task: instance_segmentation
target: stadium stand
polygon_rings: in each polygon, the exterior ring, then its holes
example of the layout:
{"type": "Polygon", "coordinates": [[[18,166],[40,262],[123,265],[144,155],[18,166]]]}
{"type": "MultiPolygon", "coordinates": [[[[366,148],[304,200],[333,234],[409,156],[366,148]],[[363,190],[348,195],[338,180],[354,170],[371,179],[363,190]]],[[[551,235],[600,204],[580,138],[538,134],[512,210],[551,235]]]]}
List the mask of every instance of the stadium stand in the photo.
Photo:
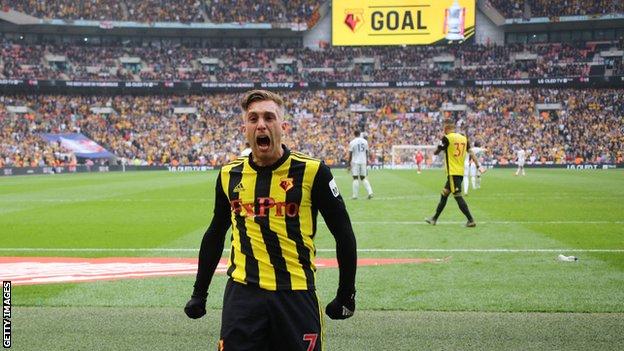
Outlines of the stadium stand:
{"type": "MultiPolygon", "coordinates": [[[[330,164],[344,163],[348,155],[346,147],[355,127],[369,131],[368,137],[379,162],[389,163],[391,146],[397,144],[435,144],[438,138],[442,107],[448,103],[465,104],[469,110],[459,123],[472,139],[481,141],[490,151],[490,163],[505,164],[513,159],[513,147],[520,145],[531,150],[530,160],[534,162],[571,163],[578,158],[595,163],[623,163],[624,131],[621,127],[621,117],[624,113],[624,96],[617,90],[598,90],[508,89],[493,88],[489,89],[429,89],[327,90],[284,93],[292,127],[286,142],[293,148],[323,159],[330,164]],[[539,111],[536,106],[543,103],[560,103],[561,110],[539,111]],[[352,113],[351,106],[369,107],[373,112],[366,114],[352,113]]],[[[220,165],[237,156],[243,147],[239,126],[238,94],[218,94],[205,96],[60,96],[54,95],[6,96],[2,98],[0,112],[2,132],[0,155],[5,165],[18,166],[66,163],[72,159],[58,147],[51,147],[35,135],[39,133],[81,132],[107,148],[118,156],[123,157],[138,165],[176,165],[181,164],[220,165]],[[5,106],[27,106],[27,114],[9,113],[5,106]],[[112,107],[112,114],[93,113],[91,107],[112,107]],[[195,113],[175,113],[175,108],[180,106],[197,108],[195,113]]]]}
{"type": "Polygon", "coordinates": [[[75,80],[88,78],[94,80],[179,80],[232,82],[255,81],[283,82],[294,81],[346,81],[433,79],[481,79],[605,75],[605,70],[589,71],[591,66],[601,62],[600,51],[618,47],[618,42],[607,42],[599,47],[596,43],[516,44],[506,46],[494,45],[468,45],[448,47],[421,47],[415,46],[403,48],[369,47],[365,48],[333,47],[318,51],[302,48],[267,49],[233,48],[224,49],[208,48],[191,48],[173,44],[149,47],[46,45],[17,44],[7,39],[2,39],[2,60],[0,64],[2,78],[75,80]],[[292,60],[291,64],[283,65],[277,64],[278,59],[292,60]],[[443,64],[434,61],[441,57],[447,58],[443,64]]]}
{"type": "Polygon", "coordinates": [[[267,0],[263,1],[237,0],[125,0],[121,1],[107,0],[71,0],[51,1],[29,0],[2,0],[2,8],[10,8],[40,18],[75,20],[105,20],[148,22],[179,22],[183,23],[198,22],[225,23],[305,23],[323,1],[317,0],[267,0]]]}
{"type": "Polygon", "coordinates": [[[507,18],[555,17],[568,16],[599,15],[624,13],[624,3],[619,0],[595,0],[591,1],[575,0],[488,0],[491,5],[507,18]]]}
{"type": "MultiPolygon", "coordinates": [[[[3,12],[11,9],[43,19],[64,19],[71,34],[45,34],[45,28],[31,32],[29,41],[13,26],[0,36],[0,79],[7,81],[0,99],[0,167],[52,166],[77,162],[71,152],[38,137],[42,133],[80,132],[136,165],[222,165],[240,153],[243,140],[239,130],[238,92],[199,95],[110,95],[110,91],[88,95],[64,95],[59,81],[119,82],[216,83],[316,83],[321,90],[284,91],[292,127],[287,141],[291,147],[325,160],[330,164],[343,164],[348,156],[345,148],[355,127],[367,131],[377,162],[390,163],[390,147],[397,144],[436,144],[444,105],[461,104],[468,108],[458,122],[473,140],[480,140],[490,151],[489,164],[505,164],[514,158],[513,148],[520,145],[531,150],[529,161],[560,164],[573,162],[622,163],[624,99],[621,89],[471,88],[461,84],[458,88],[378,89],[327,90],[330,82],[397,82],[465,80],[570,78],[587,79],[587,87],[624,75],[624,38],[620,38],[621,26],[611,28],[611,37],[598,40],[571,38],[571,28],[569,41],[523,44],[513,41],[505,41],[433,46],[332,46],[325,42],[317,51],[304,47],[302,37],[271,37],[272,30],[287,29],[280,24],[305,23],[325,1],[318,0],[122,0],[80,0],[76,1],[0,0],[3,12]],[[81,19],[103,21],[117,20],[143,22],[263,23],[276,24],[261,41],[253,42],[230,28],[223,43],[217,44],[213,37],[186,41],[182,34],[166,31],[167,25],[144,37],[131,27],[118,29],[119,33],[105,32],[112,28],[73,29],[72,21],[81,19]],[[31,80],[53,80],[51,93],[33,95],[31,90],[11,90],[11,79],[28,86],[31,80]],[[100,34],[99,41],[88,41],[90,30],[100,34]],[[369,113],[352,112],[354,106],[364,107],[369,113]],[[540,104],[552,104],[551,109],[540,108],[540,104]]],[[[624,13],[623,1],[537,0],[485,0],[508,18],[521,18],[624,13]]],[[[526,36],[542,27],[526,27],[506,33],[526,36]]],[[[587,22],[580,30],[591,29],[587,22]]]]}

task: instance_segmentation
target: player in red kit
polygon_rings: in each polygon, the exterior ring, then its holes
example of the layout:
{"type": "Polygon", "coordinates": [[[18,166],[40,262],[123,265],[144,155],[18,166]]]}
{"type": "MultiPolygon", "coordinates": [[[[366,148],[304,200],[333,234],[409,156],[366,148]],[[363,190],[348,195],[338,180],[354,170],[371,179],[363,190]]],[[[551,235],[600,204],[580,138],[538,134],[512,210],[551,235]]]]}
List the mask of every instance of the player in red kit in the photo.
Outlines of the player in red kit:
{"type": "Polygon", "coordinates": [[[418,150],[415,155],[414,157],[417,167],[417,173],[420,174],[421,172],[421,165],[424,159],[424,157],[421,151],[419,150],[418,150]]]}

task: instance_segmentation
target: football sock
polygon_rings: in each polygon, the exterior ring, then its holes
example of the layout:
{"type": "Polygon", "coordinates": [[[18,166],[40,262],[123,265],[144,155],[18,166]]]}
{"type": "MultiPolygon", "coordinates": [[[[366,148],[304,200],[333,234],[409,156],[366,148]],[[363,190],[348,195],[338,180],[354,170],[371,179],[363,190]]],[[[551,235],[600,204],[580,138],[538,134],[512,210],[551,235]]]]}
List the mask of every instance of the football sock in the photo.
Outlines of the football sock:
{"type": "Polygon", "coordinates": [[[463,191],[464,194],[467,194],[468,192],[469,187],[468,178],[467,176],[464,176],[462,183],[463,191]]]}
{"type": "Polygon", "coordinates": [[[448,197],[448,195],[441,195],[440,201],[437,207],[436,212],[433,218],[436,221],[444,209],[446,205],[448,197]]]}
{"type": "Polygon", "coordinates": [[[470,212],[467,204],[463,198],[462,196],[456,196],[455,199],[457,202],[461,211],[465,215],[468,220],[472,222],[473,220],[473,218],[470,212]]]}
{"type": "Polygon", "coordinates": [[[356,198],[358,197],[359,189],[359,181],[357,180],[353,180],[352,189],[353,197],[356,198]]]}
{"type": "Polygon", "coordinates": [[[477,187],[476,177],[474,176],[471,177],[472,188],[474,189],[478,188],[477,187]]]}
{"type": "Polygon", "coordinates": [[[371,195],[373,193],[372,188],[368,180],[369,179],[365,179],[364,178],[363,183],[368,195],[371,195]]]}

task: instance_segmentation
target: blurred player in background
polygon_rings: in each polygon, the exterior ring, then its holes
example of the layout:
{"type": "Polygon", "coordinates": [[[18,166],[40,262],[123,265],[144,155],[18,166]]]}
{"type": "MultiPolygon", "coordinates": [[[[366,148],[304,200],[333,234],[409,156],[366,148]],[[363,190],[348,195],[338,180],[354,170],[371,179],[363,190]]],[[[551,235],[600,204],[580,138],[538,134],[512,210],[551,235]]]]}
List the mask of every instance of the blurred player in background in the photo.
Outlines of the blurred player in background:
{"type": "Polygon", "coordinates": [[[344,319],[352,316],[355,309],[356,241],[345,205],[329,168],[320,161],[290,150],[281,141],[287,125],[283,118],[284,101],[279,95],[261,89],[247,92],[241,103],[244,112],[242,129],[253,151],[249,157],[241,157],[222,167],[216,180],[214,213],[211,223],[204,235],[199,252],[198,270],[192,296],[184,308],[188,318],[199,318],[206,314],[206,300],[210,283],[221,258],[227,230],[232,226],[231,245],[227,273],[230,277],[225,288],[223,303],[219,350],[304,350],[319,351],[323,349],[323,324],[316,292],[314,257],[316,250],[314,243],[317,213],[321,213],[336,242],[336,253],[339,270],[339,284],[336,298],[324,309],[331,319],[344,319]]]}
{"type": "MultiPolygon", "coordinates": [[[[471,183],[473,189],[479,189],[481,184],[481,177],[483,169],[480,169],[477,165],[472,159],[470,153],[466,153],[466,159],[464,169],[464,176],[462,184],[463,188],[463,194],[466,195],[468,194],[469,186],[471,183]]],[[[486,149],[481,147],[479,142],[475,142],[474,146],[470,148],[476,159],[481,162],[486,149]]]]}
{"type": "Polygon", "coordinates": [[[245,145],[245,149],[241,151],[241,152],[240,156],[245,157],[249,156],[252,152],[252,150],[248,141],[247,143],[246,141],[245,145]]]}
{"type": "Polygon", "coordinates": [[[443,151],[445,152],[445,167],[447,180],[441,193],[441,197],[434,216],[425,219],[426,222],[432,225],[436,224],[439,217],[446,205],[449,194],[453,194],[460,209],[467,219],[466,227],[475,227],[476,224],[470,212],[467,204],[463,198],[461,192],[461,188],[464,172],[464,164],[467,152],[479,169],[479,162],[470,150],[470,145],[467,137],[462,134],[455,132],[455,122],[447,119],[444,123],[444,136],[433,155],[437,155],[443,151]]]}
{"type": "Polygon", "coordinates": [[[516,153],[516,162],[518,167],[515,176],[518,176],[521,171],[522,176],[525,176],[525,172],[524,167],[526,159],[526,152],[522,147],[518,147],[516,153]]]}
{"type": "Polygon", "coordinates": [[[421,166],[424,159],[424,157],[421,151],[422,150],[418,150],[415,155],[414,158],[415,162],[417,166],[417,173],[420,174],[422,169],[421,166]]]}
{"type": "Polygon", "coordinates": [[[367,198],[370,199],[373,197],[373,193],[372,188],[367,178],[367,162],[369,154],[368,142],[362,137],[360,131],[356,130],[354,133],[355,138],[349,143],[349,155],[348,166],[351,171],[353,177],[352,192],[352,199],[357,199],[359,194],[359,180],[361,180],[367,192],[367,198]]]}

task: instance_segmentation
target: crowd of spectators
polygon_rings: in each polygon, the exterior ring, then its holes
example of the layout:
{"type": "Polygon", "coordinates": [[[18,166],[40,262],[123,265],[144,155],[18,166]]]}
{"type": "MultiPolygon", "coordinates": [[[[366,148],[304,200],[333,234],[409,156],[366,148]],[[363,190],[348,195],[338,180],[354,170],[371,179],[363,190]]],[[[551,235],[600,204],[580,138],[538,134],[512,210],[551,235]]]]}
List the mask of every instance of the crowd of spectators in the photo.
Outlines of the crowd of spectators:
{"type": "MultiPolygon", "coordinates": [[[[482,88],[478,89],[428,89],[326,90],[283,93],[290,126],[285,142],[292,148],[325,160],[329,165],[344,163],[348,157],[348,143],[355,129],[366,131],[376,162],[390,163],[392,144],[435,145],[441,136],[441,122],[445,115],[443,111],[448,104],[466,105],[467,109],[455,116],[461,129],[474,141],[479,141],[488,149],[487,162],[504,164],[514,160],[514,149],[520,147],[530,150],[530,160],[539,162],[570,163],[580,159],[585,162],[608,163],[623,163],[624,131],[621,121],[624,114],[624,94],[617,90],[521,89],[482,88]],[[538,110],[538,103],[558,103],[562,108],[553,110],[538,110]]],[[[0,162],[5,166],[59,165],[71,159],[59,145],[50,145],[38,136],[42,133],[82,133],[129,163],[140,165],[221,165],[236,157],[244,147],[244,138],[240,130],[239,94],[216,94],[197,96],[64,96],[52,95],[0,96],[0,162]],[[26,106],[27,113],[10,112],[8,106],[26,106]],[[93,110],[92,107],[109,107],[112,113],[93,110]],[[181,111],[175,107],[189,107],[193,109],[181,111]]]]}
{"type": "MultiPolygon", "coordinates": [[[[228,82],[247,82],[252,81],[277,82],[318,81],[322,82],[341,81],[380,81],[426,79],[478,79],[577,76],[588,76],[597,54],[606,47],[583,43],[574,44],[488,45],[383,47],[331,47],[318,51],[302,48],[257,49],[217,48],[195,48],[172,44],[153,46],[80,46],[64,44],[20,45],[3,38],[0,65],[0,78],[28,79],[97,80],[168,80],[228,82]],[[62,59],[52,62],[50,56],[62,59]]],[[[604,74],[604,70],[597,70],[597,75],[604,74]]]]}
{"type": "Polygon", "coordinates": [[[620,14],[624,14],[624,3],[620,0],[594,0],[590,1],[584,0],[485,0],[507,18],[526,18],[530,13],[530,17],[550,17],[591,15],[620,14]]]}
{"type": "Polygon", "coordinates": [[[624,3],[620,0],[594,0],[590,1],[582,0],[558,0],[554,1],[550,0],[529,0],[531,11],[531,15],[534,17],[572,16],[573,15],[601,15],[615,13],[624,14],[624,3]]]}
{"type": "MultiPolygon", "coordinates": [[[[124,0],[120,1],[108,0],[57,0],[53,1],[35,0],[0,0],[3,8],[10,8],[36,17],[72,20],[116,20],[146,22],[164,22],[261,23],[305,23],[323,2],[322,0],[266,0],[262,1],[242,0],[124,0]]],[[[617,13],[624,13],[624,3],[620,0],[485,0],[507,18],[540,17],[551,17],[581,15],[599,15],[617,13]]]]}
{"type": "Polygon", "coordinates": [[[193,22],[230,23],[305,23],[322,2],[321,0],[266,0],[262,1],[240,0],[124,0],[120,1],[110,0],[57,0],[53,1],[35,0],[0,0],[3,9],[9,8],[40,18],[73,20],[126,21],[149,22],[176,22],[189,23],[193,22]]]}

